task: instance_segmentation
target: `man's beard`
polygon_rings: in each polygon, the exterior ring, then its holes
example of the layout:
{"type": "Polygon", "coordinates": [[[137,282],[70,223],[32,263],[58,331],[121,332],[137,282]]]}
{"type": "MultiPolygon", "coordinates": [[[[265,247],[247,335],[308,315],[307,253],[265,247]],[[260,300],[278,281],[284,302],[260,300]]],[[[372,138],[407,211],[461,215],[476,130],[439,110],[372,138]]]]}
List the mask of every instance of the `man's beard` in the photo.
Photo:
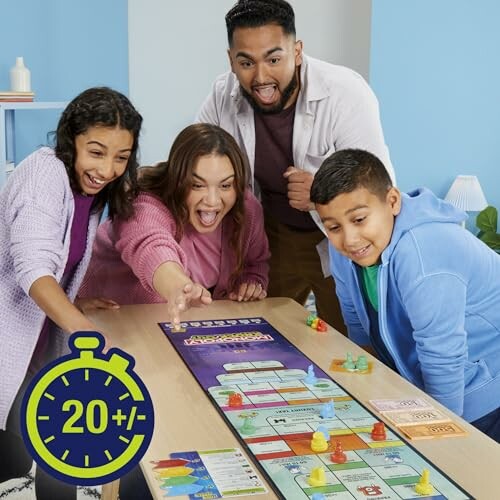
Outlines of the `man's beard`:
{"type": "Polygon", "coordinates": [[[255,111],[264,114],[276,114],[281,112],[285,107],[288,101],[298,87],[298,83],[297,72],[295,72],[291,80],[282,93],[279,102],[272,106],[263,106],[249,93],[240,85],[240,87],[242,94],[247,100],[251,105],[255,111]]]}

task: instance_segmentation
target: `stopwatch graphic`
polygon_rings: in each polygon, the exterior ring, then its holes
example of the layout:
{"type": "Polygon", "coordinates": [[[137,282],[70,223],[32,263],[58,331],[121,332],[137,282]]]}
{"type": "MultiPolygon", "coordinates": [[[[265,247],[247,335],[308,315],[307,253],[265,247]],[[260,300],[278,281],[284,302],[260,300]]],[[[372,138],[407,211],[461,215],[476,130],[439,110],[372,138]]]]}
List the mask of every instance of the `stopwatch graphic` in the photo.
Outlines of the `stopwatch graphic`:
{"type": "Polygon", "coordinates": [[[69,343],[72,353],[57,359],[40,371],[32,381],[23,399],[21,425],[24,441],[38,465],[55,477],[68,483],[86,486],[107,483],[123,475],[135,466],[147,450],[153,434],[154,416],[152,401],[146,388],[133,369],[134,359],[123,351],[113,348],[103,355],[104,337],[96,332],[77,332],[70,337],[69,343]]]}

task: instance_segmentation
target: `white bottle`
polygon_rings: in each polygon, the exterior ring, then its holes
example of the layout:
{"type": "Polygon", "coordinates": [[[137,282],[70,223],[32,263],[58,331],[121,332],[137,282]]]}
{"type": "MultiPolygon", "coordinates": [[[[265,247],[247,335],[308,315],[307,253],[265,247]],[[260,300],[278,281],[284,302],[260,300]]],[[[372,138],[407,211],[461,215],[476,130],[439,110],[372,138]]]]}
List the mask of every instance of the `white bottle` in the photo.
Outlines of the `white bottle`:
{"type": "Polygon", "coordinates": [[[25,67],[23,57],[17,57],[15,66],[11,68],[10,72],[10,76],[11,90],[15,92],[31,92],[31,85],[30,70],[25,67]]]}

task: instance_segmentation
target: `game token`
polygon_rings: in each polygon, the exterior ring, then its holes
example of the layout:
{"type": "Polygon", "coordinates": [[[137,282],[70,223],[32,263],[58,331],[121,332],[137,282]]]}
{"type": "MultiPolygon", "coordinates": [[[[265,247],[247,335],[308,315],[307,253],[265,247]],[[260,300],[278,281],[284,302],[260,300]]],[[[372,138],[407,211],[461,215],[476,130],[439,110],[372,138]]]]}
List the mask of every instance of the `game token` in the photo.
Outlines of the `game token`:
{"type": "Polygon", "coordinates": [[[329,440],[330,438],[330,434],[328,430],[325,426],[321,425],[316,429],[316,432],[321,432],[324,436],[326,440],[329,440]]]}
{"type": "Polygon", "coordinates": [[[313,314],[309,314],[306,320],[306,324],[309,326],[311,326],[313,322],[317,317],[317,316],[313,314]]]}
{"type": "Polygon", "coordinates": [[[344,451],[343,451],[341,442],[337,440],[335,445],[335,449],[333,453],[330,456],[331,461],[335,463],[342,464],[346,462],[347,461],[347,457],[344,451]]]}
{"type": "Polygon", "coordinates": [[[312,451],[317,452],[323,452],[327,450],[328,448],[328,442],[325,438],[324,434],[321,432],[314,432],[312,435],[311,445],[310,446],[312,451]]]}
{"type": "Polygon", "coordinates": [[[423,469],[422,474],[420,477],[419,481],[415,486],[415,490],[419,495],[423,495],[427,496],[432,494],[433,492],[433,487],[430,483],[429,478],[429,470],[427,469],[423,469]]]}
{"type": "Polygon", "coordinates": [[[364,371],[368,370],[368,364],[367,359],[365,355],[359,355],[356,362],[356,369],[360,371],[364,371]]]}
{"type": "Polygon", "coordinates": [[[315,493],[311,496],[311,500],[325,500],[325,496],[321,493],[315,493]]]}
{"type": "Polygon", "coordinates": [[[241,393],[234,393],[234,392],[228,395],[228,406],[231,407],[241,407],[243,402],[241,393]]]}
{"type": "Polygon", "coordinates": [[[324,486],[326,483],[325,470],[320,466],[321,467],[316,467],[312,469],[310,475],[307,480],[310,485],[314,487],[320,486],[324,486]]]}
{"type": "Polygon", "coordinates": [[[304,382],[311,385],[314,385],[318,380],[314,372],[314,368],[312,364],[308,366],[308,369],[306,377],[304,378],[304,382]]]}
{"type": "Polygon", "coordinates": [[[323,404],[320,410],[320,417],[324,419],[327,418],[334,418],[335,416],[334,402],[331,400],[328,402],[323,404]]]}
{"type": "Polygon", "coordinates": [[[383,422],[378,422],[374,423],[373,428],[371,432],[371,438],[375,441],[382,441],[386,440],[386,435],[385,426],[383,422]]]}
{"type": "Polygon", "coordinates": [[[248,435],[252,434],[254,433],[256,429],[254,425],[252,423],[252,418],[248,417],[247,416],[244,420],[242,427],[240,429],[241,434],[248,435]]]}
{"type": "Polygon", "coordinates": [[[317,324],[316,329],[319,332],[326,332],[327,330],[327,325],[324,320],[319,319],[317,324]]]}
{"type": "Polygon", "coordinates": [[[346,355],[346,359],[342,366],[346,369],[350,371],[352,370],[353,372],[356,368],[356,366],[353,360],[352,354],[351,352],[347,352],[346,355]]]}

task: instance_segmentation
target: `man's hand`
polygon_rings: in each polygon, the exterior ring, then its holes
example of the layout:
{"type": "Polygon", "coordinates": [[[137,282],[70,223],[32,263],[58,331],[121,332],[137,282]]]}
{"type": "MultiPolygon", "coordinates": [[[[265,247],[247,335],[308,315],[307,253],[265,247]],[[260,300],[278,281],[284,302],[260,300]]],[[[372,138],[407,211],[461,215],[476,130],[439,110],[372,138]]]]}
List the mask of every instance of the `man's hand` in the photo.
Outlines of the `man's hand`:
{"type": "Polygon", "coordinates": [[[191,307],[198,307],[212,303],[212,299],[209,291],[201,285],[197,283],[187,283],[180,289],[173,292],[168,300],[167,307],[170,319],[174,329],[176,330],[180,328],[180,316],[181,312],[185,311],[191,307]]]}
{"type": "Polygon", "coordinates": [[[260,283],[252,282],[247,283],[241,283],[237,291],[234,291],[229,294],[229,299],[235,301],[249,301],[262,300],[267,296],[267,292],[265,291],[260,283]]]}
{"type": "Polygon", "coordinates": [[[301,211],[307,211],[314,210],[315,206],[310,199],[310,191],[313,180],[313,175],[310,173],[290,165],[283,175],[288,181],[288,195],[289,203],[291,207],[301,211]]]}
{"type": "Polygon", "coordinates": [[[74,301],[74,305],[84,314],[93,310],[98,309],[119,309],[120,305],[116,302],[110,299],[100,298],[79,298],[77,297],[74,301]]]}

